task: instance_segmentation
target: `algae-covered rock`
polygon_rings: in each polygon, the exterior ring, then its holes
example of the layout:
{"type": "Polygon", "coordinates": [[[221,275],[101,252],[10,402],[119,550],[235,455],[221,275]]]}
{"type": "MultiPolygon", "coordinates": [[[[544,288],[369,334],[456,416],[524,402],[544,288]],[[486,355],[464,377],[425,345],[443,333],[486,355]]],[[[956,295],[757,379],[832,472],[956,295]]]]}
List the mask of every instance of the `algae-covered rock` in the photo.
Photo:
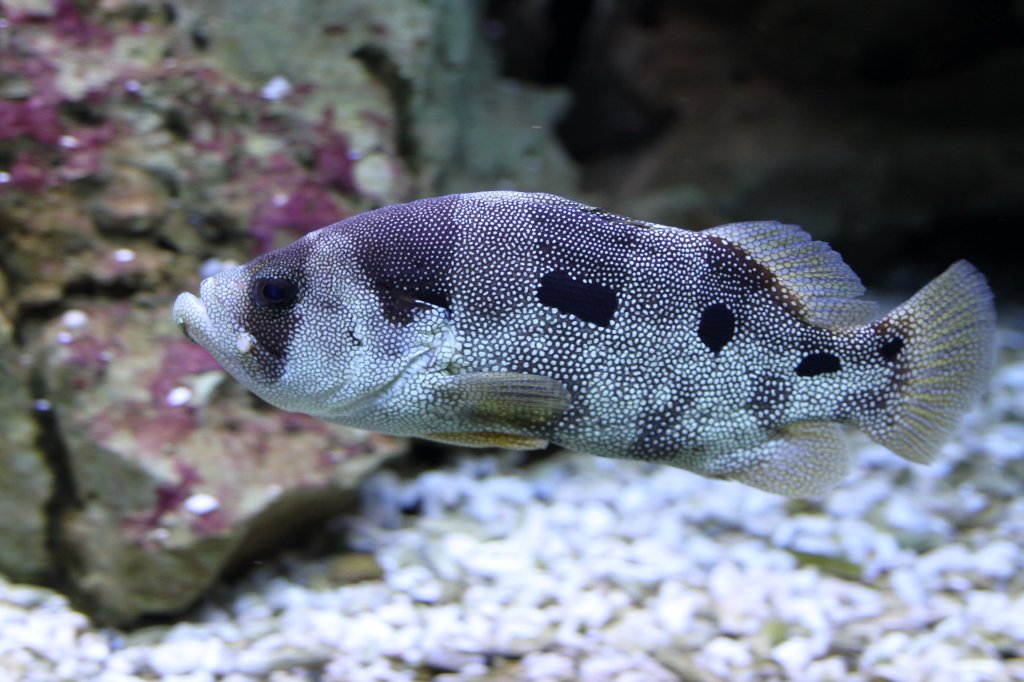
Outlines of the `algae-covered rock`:
{"type": "Polygon", "coordinates": [[[568,92],[559,88],[546,88],[496,77],[499,69],[494,46],[485,41],[481,27],[483,4],[457,0],[432,0],[436,39],[429,43],[427,58],[420,60],[411,82],[416,85],[411,96],[410,122],[418,145],[422,186],[453,192],[474,191],[492,187],[572,195],[576,188],[576,172],[555,135],[555,124],[569,104],[568,92]]]}
{"type": "Polygon", "coordinates": [[[400,182],[376,183],[369,179],[380,174],[380,149],[392,157],[391,163],[411,170],[412,194],[421,195],[492,188],[499,186],[570,193],[575,185],[575,171],[554,138],[553,123],[568,104],[566,92],[518,84],[499,78],[495,47],[487,42],[482,30],[484,3],[456,0],[348,2],[305,0],[283,3],[272,0],[179,0],[187,23],[202,33],[209,53],[233,72],[260,83],[283,77],[286,82],[313,86],[299,106],[312,118],[329,108],[337,126],[347,131],[356,158],[354,171],[359,191],[389,202],[408,197],[411,188],[403,184],[405,173],[394,171],[400,182]],[[373,164],[376,172],[361,172],[359,166],[373,164]]]}
{"type": "Polygon", "coordinates": [[[0,346],[1,510],[0,571],[66,585],[83,605],[111,622],[128,623],[143,615],[175,612],[191,603],[228,566],[279,546],[303,523],[340,509],[363,475],[405,445],[265,408],[225,375],[202,349],[187,342],[172,325],[169,306],[178,291],[197,288],[201,272],[217,263],[239,262],[366,208],[444,192],[510,187],[571,193],[576,178],[550,127],[566,100],[561,92],[514,86],[499,77],[495,49],[482,34],[483,3],[442,0],[199,0],[79,2],[5,2],[0,45],[0,260],[8,292],[0,301],[0,346]],[[53,410],[33,414],[30,396],[50,401],[53,410]]]}
{"type": "Polygon", "coordinates": [[[164,307],[147,308],[123,302],[69,311],[43,333],[43,377],[66,453],[69,481],[60,496],[58,558],[75,593],[90,610],[109,622],[128,623],[144,615],[180,611],[199,597],[227,566],[277,546],[304,525],[346,509],[360,480],[405,446],[400,440],[358,432],[265,407],[230,381],[203,349],[179,335],[164,307]]]}
{"type": "MultiPolygon", "coordinates": [[[[28,368],[22,360],[20,351],[12,343],[12,324],[0,311],[0,570],[14,578],[23,580],[40,579],[48,570],[46,506],[51,496],[52,477],[44,456],[38,446],[38,429],[32,413],[33,408],[27,388],[28,368]]],[[[0,272],[0,298],[4,292],[3,278],[0,272]]]]}
{"type": "Polygon", "coordinates": [[[166,279],[191,277],[201,259],[212,256],[243,260],[366,208],[452,191],[512,188],[572,193],[576,175],[555,139],[552,124],[567,102],[564,92],[513,84],[499,77],[496,52],[481,31],[483,4],[438,0],[369,0],[339,3],[328,0],[177,0],[169,2],[58,3],[47,13],[28,3],[10,9],[0,44],[0,198],[0,258],[21,301],[36,308],[58,304],[67,291],[93,287],[91,260],[124,248],[182,254],[176,265],[158,262],[140,281],[126,284],[131,289],[167,287],[166,279]]]}

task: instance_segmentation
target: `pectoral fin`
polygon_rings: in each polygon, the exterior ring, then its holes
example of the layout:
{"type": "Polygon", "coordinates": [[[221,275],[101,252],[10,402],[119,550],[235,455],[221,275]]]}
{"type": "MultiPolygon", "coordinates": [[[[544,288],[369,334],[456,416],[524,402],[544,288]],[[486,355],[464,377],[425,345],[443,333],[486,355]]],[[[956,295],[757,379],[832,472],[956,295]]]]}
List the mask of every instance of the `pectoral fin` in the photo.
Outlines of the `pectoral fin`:
{"type": "Polygon", "coordinates": [[[482,447],[492,447],[513,450],[534,450],[546,447],[548,442],[544,439],[493,432],[470,432],[466,433],[432,433],[424,434],[424,438],[448,444],[477,448],[482,447]]]}
{"type": "Polygon", "coordinates": [[[848,447],[840,428],[834,424],[819,422],[805,422],[790,425],[784,428],[779,436],[755,448],[740,454],[752,463],[730,473],[726,477],[766,491],[791,497],[814,497],[824,494],[845,478],[849,467],[849,456],[848,447]]]}
{"type": "Polygon", "coordinates": [[[454,376],[441,390],[439,405],[454,411],[470,425],[479,425],[481,432],[489,432],[488,425],[521,429],[530,429],[557,421],[569,406],[570,398],[568,391],[561,383],[547,376],[522,373],[498,372],[461,374],[454,376]]]}

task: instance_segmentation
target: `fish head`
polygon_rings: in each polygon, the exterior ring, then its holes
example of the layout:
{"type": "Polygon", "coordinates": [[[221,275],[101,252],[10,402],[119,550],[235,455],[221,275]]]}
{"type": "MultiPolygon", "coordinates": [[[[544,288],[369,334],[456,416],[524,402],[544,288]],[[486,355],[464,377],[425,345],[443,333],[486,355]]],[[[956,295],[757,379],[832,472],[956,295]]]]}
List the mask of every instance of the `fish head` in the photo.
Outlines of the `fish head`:
{"type": "Polygon", "coordinates": [[[225,370],[262,399],[282,409],[329,418],[331,412],[364,396],[368,389],[361,384],[359,367],[367,363],[359,310],[372,303],[368,292],[353,281],[344,235],[312,233],[290,245],[203,280],[198,296],[182,292],[174,303],[173,316],[180,329],[191,340],[205,347],[225,370]]]}

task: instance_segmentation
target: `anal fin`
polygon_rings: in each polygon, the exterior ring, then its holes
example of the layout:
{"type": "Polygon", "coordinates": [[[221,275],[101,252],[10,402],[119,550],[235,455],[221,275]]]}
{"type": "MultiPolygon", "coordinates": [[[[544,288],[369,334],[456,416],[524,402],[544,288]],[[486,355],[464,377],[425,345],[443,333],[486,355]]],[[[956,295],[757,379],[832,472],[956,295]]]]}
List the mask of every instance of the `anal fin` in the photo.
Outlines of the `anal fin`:
{"type": "Polygon", "coordinates": [[[739,453],[739,457],[752,463],[727,474],[727,478],[770,492],[791,497],[803,498],[823,495],[845,478],[849,468],[849,449],[839,425],[823,422],[801,422],[784,427],[778,436],[758,446],[739,453]]]}
{"type": "Polygon", "coordinates": [[[494,432],[468,432],[464,433],[427,433],[422,436],[427,439],[448,444],[477,448],[490,447],[514,450],[532,450],[544,448],[548,445],[548,441],[541,438],[494,432]]]}

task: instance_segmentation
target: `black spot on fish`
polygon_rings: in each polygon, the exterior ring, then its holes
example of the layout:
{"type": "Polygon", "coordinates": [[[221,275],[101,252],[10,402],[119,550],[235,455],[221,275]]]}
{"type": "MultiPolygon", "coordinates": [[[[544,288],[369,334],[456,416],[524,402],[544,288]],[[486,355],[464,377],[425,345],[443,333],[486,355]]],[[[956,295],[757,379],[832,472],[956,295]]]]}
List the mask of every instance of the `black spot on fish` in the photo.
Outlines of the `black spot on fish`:
{"type": "Polygon", "coordinates": [[[702,342],[714,353],[720,352],[733,338],[735,331],[735,316],[729,308],[723,302],[708,306],[702,313],[698,328],[698,335],[702,342]]]}
{"type": "Polygon", "coordinates": [[[839,421],[856,423],[860,421],[868,420],[875,423],[891,426],[895,421],[894,417],[895,413],[890,406],[891,402],[898,394],[899,388],[891,387],[885,390],[869,389],[849,392],[840,398],[834,417],[839,421]]]}
{"type": "Polygon", "coordinates": [[[682,415],[693,402],[693,397],[679,392],[669,406],[657,407],[652,404],[645,406],[645,410],[640,414],[635,425],[637,435],[629,450],[629,458],[650,461],[664,461],[669,457],[675,456],[683,444],[691,449],[697,446],[686,437],[680,425],[682,415]]]}
{"type": "Polygon", "coordinates": [[[413,313],[416,309],[431,306],[450,309],[451,301],[446,291],[438,289],[423,287],[407,287],[393,283],[391,280],[382,280],[375,283],[378,290],[385,316],[390,321],[403,324],[411,322],[413,318],[413,313]]]}
{"type": "Polygon", "coordinates": [[[904,345],[902,337],[895,336],[883,343],[880,349],[881,356],[887,361],[894,361],[901,351],[904,345]]]}
{"type": "Polygon", "coordinates": [[[890,392],[874,389],[866,389],[848,393],[840,400],[838,414],[840,418],[849,419],[859,417],[868,414],[876,415],[884,413],[888,410],[890,399],[890,392]]]}
{"type": "Polygon", "coordinates": [[[247,315],[245,321],[246,327],[252,335],[256,342],[254,351],[261,360],[261,365],[266,369],[269,378],[279,378],[283,371],[290,347],[292,338],[301,321],[301,316],[295,313],[270,317],[258,317],[254,315],[247,315]]]}
{"type": "Polygon", "coordinates": [[[567,273],[561,270],[555,270],[544,275],[541,279],[537,295],[541,304],[552,307],[563,313],[572,315],[584,321],[607,327],[618,307],[617,295],[614,289],[597,283],[589,283],[574,279],[567,273]]]}
{"type": "Polygon", "coordinates": [[[674,430],[678,425],[679,415],[674,407],[655,409],[641,413],[637,423],[637,435],[630,449],[630,458],[650,461],[655,460],[674,445],[675,437],[674,430]]]}
{"type": "Polygon", "coordinates": [[[834,354],[823,352],[808,354],[799,364],[796,369],[797,376],[810,377],[839,371],[841,367],[840,361],[834,354]]]}
{"type": "Polygon", "coordinates": [[[425,200],[410,206],[385,207],[359,216],[348,230],[354,246],[358,265],[376,294],[386,320],[396,324],[412,323],[415,309],[428,305],[451,309],[451,266],[458,227],[452,214],[454,198],[442,197],[435,200],[425,200]]]}
{"type": "Polygon", "coordinates": [[[307,243],[299,241],[277,252],[261,263],[259,258],[251,264],[254,274],[250,287],[250,296],[242,317],[242,325],[245,331],[252,335],[255,342],[252,352],[260,371],[268,381],[276,381],[283,375],[293,337],[301,322],[301,316],[294,306],[301,297],[306,285],[305,273],[310,252],[307,243]]]}

